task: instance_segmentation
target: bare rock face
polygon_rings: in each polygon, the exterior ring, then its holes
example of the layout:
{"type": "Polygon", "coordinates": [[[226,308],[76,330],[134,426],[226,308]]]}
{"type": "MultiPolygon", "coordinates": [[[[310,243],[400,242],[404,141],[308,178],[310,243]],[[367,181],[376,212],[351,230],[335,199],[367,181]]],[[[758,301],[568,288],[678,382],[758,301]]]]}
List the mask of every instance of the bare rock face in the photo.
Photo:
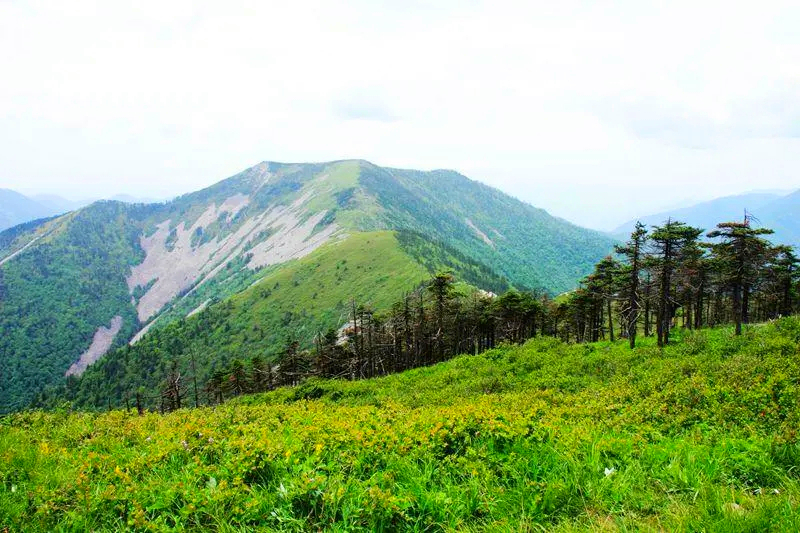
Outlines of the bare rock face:
{"type": "Polygon", "coordinates": [[[99,359],[108,352],[112,345],[123,324],[123,320],[121,316],[115,316],[111,321],[109,327],[101,326],[95,333],[92,343],[88,349],[80,356],[79,360],[72,364],[65,374],[65,376],[75,375],[80,376],[88,367],[99,359]]]}
{"type": "Polygon", "coordinates": [[[137,301],[137,311],[140,322],[145,323],[157,316],[169,303],[215,277],[233,261],[246,256],[248,268],[253,269],[281,263],[307,255],[332,238],[340,229],[335,223],[318,228],[328,211],[323,210],[311,215],[305,211],[306,202],[314,195],[310,192],[303,195],[288,206],[277,205],[247,218],[229,232],[214,236],[205,242],[198,243],[195,237],[220,219],[231,220],[250,203],[250,197],[243,194],[232,195],[219,205],[210,204],[196,221],[188,227],[185,222],[173,227],[171,220],[162,221],[153,235],[141,236],[140,243],[146,255],[143,262],[132,268],[127,280],[128,287],[132,295],[137,287],[149,287],[137,301]]]}
{"type": "Polygon", "coordinates": [[[469,219],[465,217],[465,222],[467,226],[475,232],[485,243],[493,248],[495,248],[494,242],[482,231],[469,219]]]}

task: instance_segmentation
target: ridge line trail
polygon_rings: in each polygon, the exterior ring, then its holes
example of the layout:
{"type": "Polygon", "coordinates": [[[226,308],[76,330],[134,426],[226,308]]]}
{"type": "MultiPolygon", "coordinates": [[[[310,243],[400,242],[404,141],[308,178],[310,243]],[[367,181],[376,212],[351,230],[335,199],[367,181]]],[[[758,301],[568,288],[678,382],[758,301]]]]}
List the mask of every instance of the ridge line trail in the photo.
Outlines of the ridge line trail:
{"type": "Polygon", "coordinates": [[[0,266],[4,265],[7,262],[11,260],[19,255],[30,247],[36,242],[41,239],[49,235],[52,232],[48,232],[48,233],[38,236],[34,238],[24,246],[20,249],[6,257],[7,258],[0,259],[0,266]]]}

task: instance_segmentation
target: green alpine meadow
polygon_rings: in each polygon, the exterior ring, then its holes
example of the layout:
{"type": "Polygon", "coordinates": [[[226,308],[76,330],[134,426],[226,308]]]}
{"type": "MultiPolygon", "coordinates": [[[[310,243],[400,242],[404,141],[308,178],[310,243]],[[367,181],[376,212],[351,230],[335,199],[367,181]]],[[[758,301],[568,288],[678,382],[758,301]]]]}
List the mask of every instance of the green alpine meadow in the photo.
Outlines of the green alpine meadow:
{"type": "Polygon", "coordinates": [[[800,446],[797,433],[800,426],[800,320],[793,317],[745,327],[740,337],[731,326],[679,333],[665,349],[649,337],[631,351],[626,340],[576,344],[545,336],[389,376],[357,381],[310,379],[297,387],[240,397],[215,406],[138,414],[134,407],[107,412],[27,411],[5,416],[0,423],[0,525],[10,531],[754,531],[796,531],[800,526],[800,446]]]}
{"type": "Polygon", "coordinates": [[[0,0],[0,370],[0,533],[799,533],[800,529],[800,29],[800,1],[680,2],[310,0],[217,2],[0,0]]]}

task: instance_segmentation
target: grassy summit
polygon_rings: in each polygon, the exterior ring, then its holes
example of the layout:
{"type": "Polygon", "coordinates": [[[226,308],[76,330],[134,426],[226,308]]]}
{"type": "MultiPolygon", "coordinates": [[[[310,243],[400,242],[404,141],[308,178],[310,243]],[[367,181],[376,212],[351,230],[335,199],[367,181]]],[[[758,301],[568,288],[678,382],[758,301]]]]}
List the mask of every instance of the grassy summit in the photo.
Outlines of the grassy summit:
{"type": "Polygon", "coordinates": [[[165,416],[117,411],[104,414],[27,412],[0,418],[0,527],[34,531],[141,530],[300,531],[319,530],[503,530],[800,531],[800,445],[798,441],[800,384],[800,319],[790,318],[746,329],[743,337],[734,337],[730,328],[687,333],[661,352],[649,339],[632,352],[622,343],[570,345],[546,337],[383,378],[358,382],[311,381],[298,388],[247,397],[212,409],[182,410],[165,416]]]}

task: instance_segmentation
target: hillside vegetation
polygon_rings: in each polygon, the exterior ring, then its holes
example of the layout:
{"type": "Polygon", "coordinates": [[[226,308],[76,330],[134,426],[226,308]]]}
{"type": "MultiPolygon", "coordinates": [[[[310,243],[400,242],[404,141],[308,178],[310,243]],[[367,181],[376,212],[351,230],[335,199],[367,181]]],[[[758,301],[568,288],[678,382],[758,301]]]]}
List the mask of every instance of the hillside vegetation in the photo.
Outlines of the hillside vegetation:
{"type": "Polygon", "coordinates": [[[238,399],[213,408],[178,411],[164,415],[117,411],[101,414],[33,411],[6,416],[0,423],[0,528],[25,531],[206,530],[470,531],[593,530],[708,531],[796,531],[800,529],[800,410],[800,320],[794,317],[746,328],[740,337],[730,328],[678,332],[669,346],[659,349],[649,337],[631,351],[626,342],[571,344],[544,337],[396,375],[356,382],[311,380],[301,386],[238,399]]]}
{"type": "Polygon", "coordinates": [[[0,413],[11,408],[23,408],[36,392],[62,378],[67,369],[88,346],[99,325],[108,325],[114,316],[122,316],[121,340],[128,338],[137,330],[136,312],[124,281],[131,266],[142,259],[136,227],[125,216],[126,208],[120,203],[102,202],[69,216],[70,222],[59,226],[55,221],[46,224],[36,245],[0,268],[0,407],[0,413]]]}
{"type": "Polygon", "coordinates": [[[742,222],[722,222],[708,236],[719,242],[700,244],[701,230],[674,220],[649,232],[639,223],[628,242],[616,248],[619,259],[607,255],[575,290],[556,298],[510,287],[487,266],[469,261],[463,254],[412,232],[374,232],[357,234],[321,249],[268,275],[265,280],[229,300],[209,306],[191,317],[151,333],[132,347],[119,349],[94,366],[80,379],[70,379],[64,387],[51,389],[37,398],[36,407],[54,406],[66,399],[79,408],[109,409],[134,400],[139,407],[175,410],[192,402],[195,407],[220,403],[231,397],[297,384],[314,377],[364,379],[430,365],[467,353],[477,354],[506,342],[521,343],[540,334],[582,343],[624,337],[633,349],[640,334],[655,337],[658,347],[669,344],[672,330],[679,325],[689,330],[733,322],[736,334],[750,321],[762,322],[794,314],[800,309],[798,259],[790,248],[772,245],[764,236],[771,234],[769,229],[752,228],[747,218],[742,222]],[[477,288],[486,286],[503,292],[499,296],[477,288]]]}
{"type": "Polygon", "coordinates": [[[158,405],[160,392],[170,373],[176,371],[196,379],[203,390],[215,371],[225,369],[235,360],[251,361],[256,355],[263,361],[274,361],[290,342],[297,341],[301,348],[310,348],[317,333],[338,328],[349,320],[353,302],[378,310],[387,310],[399,296],[416,288],[438,268],[446,267],[474,284],[502,290],[508,288],[504,281],[482,265],[470,262],[442,245],[428,242],[417,235],[384,231],[357,234],[317,250],[307,257],[293,261],[269,273],[255,285],[224,301],[213,303],[195,314],[154,331],[132,346],[126,346],[112,352],[87,370],[79,380],[70,380],[61,395],[83,407],[104,407],[110,402],[118,406],[142,387],[151,397],[147,405],[158,405]]]}
{"type": "Polygon", "coordinates": [[[579,227],[479,182],[471,180],[454,171],[438,170],[427,172],[379,167],[363,161],[359,180],[365,191],[376,198],[382,208],[381,219],[389,228],[412,230],[447,243],[473,260],[486,264],[519,288],[538,289],[559,293],[574,288],[577,280],[588,273],[594,263],[611,250],[614,242],[598,232],[579,227]]]}
{"type": "MultiPolygon", "coordinates": [[[[183,319],[207,305],[239,293],[265,277],[292,278],[294,262],[350,236],[381,231],[398,231],[400,245],[416,265],[408,267],[409,275],[456,263],[464,266],[459,278],[469,283],[490,280],[480,288],[494,291],[510,286],[556,292],[572,288],[613,245],[612,239],[568,223],[452,171],[425,172],[382,168],[363,160],[309,164],[261,163],[212,186],[161,204],[146,205],[100,202],[52,220],[35,222],[0,233],[0,321],[4,334],[0,341],[0,413],[27,406],[42,390],[63,384],[67,370],[85,354],[102,358],[108,346],[93,346],[94,337],[121,321],[122,327],[109,344],[119,346],[183,319]]],[[[275,351],[275,340],[299,323],[290,318],[305,315],[302,324],[329,324],[331,315],[339,315],[338,301],[357,296],[358,281],[351,292],[342,287],[328,295],[331,284],[287,298],[281,310],[287,318],[270,317],[263,343],[247,346],[260,352],[275,351]]],[[[372,265],[375,278],[394,277],[397,266],[377,255],[372,265]]],[[[300,343],[311,344],[316,328],[297,329],[300,343]]],[[[400,298],[401,293],[386,294],[374,299],[400,298]]],[[[385,288],[411,288],[390,282],[385,288]]]]}

